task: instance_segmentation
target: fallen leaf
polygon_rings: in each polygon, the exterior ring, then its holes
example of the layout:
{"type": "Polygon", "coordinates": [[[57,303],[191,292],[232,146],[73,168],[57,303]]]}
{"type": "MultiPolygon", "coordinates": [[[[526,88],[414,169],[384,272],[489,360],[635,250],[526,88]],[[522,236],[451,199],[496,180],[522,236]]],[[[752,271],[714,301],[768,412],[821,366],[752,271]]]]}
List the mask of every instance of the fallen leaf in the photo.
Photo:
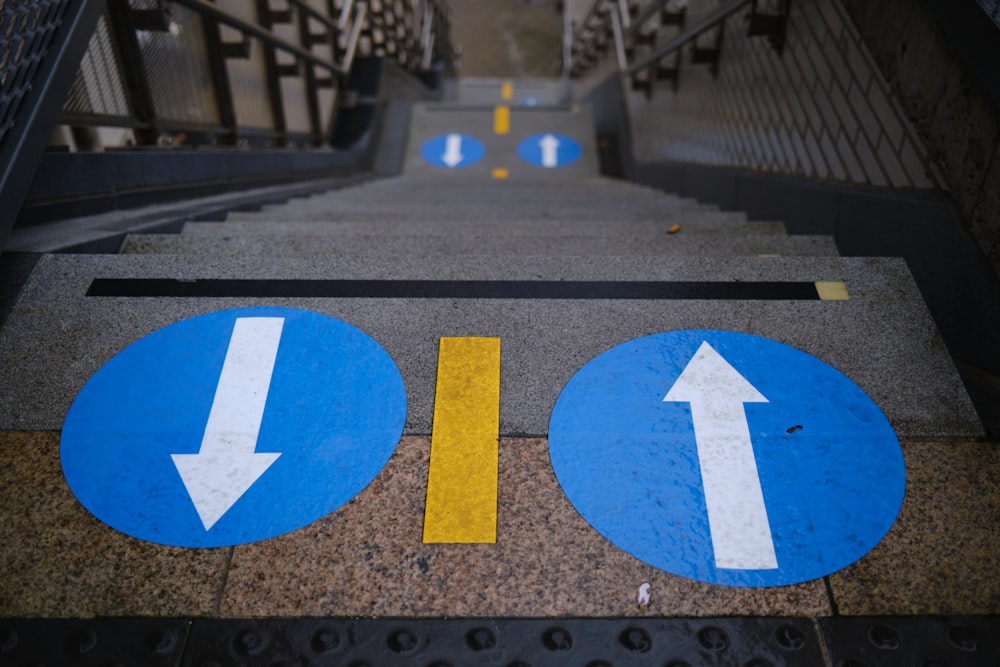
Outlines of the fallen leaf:
{"type": "Polygon", "coordinates": [[[670,234],[678,233],[677,232],[681,230],[681,226],[678,224],[674,224],[666,231],[670,234]]]}

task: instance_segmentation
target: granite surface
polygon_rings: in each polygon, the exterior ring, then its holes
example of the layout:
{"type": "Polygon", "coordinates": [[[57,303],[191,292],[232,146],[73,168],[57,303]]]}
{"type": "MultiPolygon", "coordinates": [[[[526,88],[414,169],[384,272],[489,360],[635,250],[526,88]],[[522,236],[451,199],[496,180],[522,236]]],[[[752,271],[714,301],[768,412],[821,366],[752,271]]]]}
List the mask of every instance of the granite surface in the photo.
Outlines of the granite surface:
{"type": "Polygon", "coordinates": [[[328,616],[608,616],[825,615],[831,611],[822,580],[778,589],[739,589],[708,585],[674,576],[638,561],[607,542],[580,517],[562,493],[550,466],[545,439],[501,439],[497,545],[425,544],[421,543],[423,510],[429,454],[429,437],[405,437],[383,474],[340,511],[296,533],[236,549],[220,611],[223,616],[307,615],[328,616]],[[638,607],[635,594],[642,583],[650,583],[652,599],[647,607],[638,607]]]}
{"type": "Polygon", "coordinates": [[[1000,613],[1000,533],[995,524],[1000,512],[1000,450],[990,443],[905,441],[903,445],[909,479],[906,499],[898,521],[882,543],[859,562],[827,578],[795,586],[750,589],[708,585],[671,575],[638,561],[607,542],[580,517],[559,488],[542,438],[501,438],[497,544],[422,544],[422,527],[430,438],[405,435],[387,467],[368,487],[340,509],[296,532],[232,549],[184,549],[154,545],[128,537],[100,523],[76,501],[60,473],[58,432],[1,432],[0,465],[5,471],[0,497],[0,617],[180,616],[275,617],[331,616],[474,617],[794,616],[1000,613]],[[650,583],[650,605],[639,607],[635,594],[642,583],[650,583]]]}
{"type": "Polygon", "coordinates": [[[215,612],[231,549],[198,550],[164,547],[135,539],[105,526],[78,503],[61,474],[58,432],[0,432],[0,470],[4,470],[0,491],[0,605],[0,616],[63,617],[184,615],[207,615],[215,612]]]}
{"type": "Polygon", "coordinates": [[[685,329],[719,329],[763,336],[807,352],[844,373],[877,403],[901,437],[945,437],[979,435],[983,429],[939,334],[902,259],[808,257],[707,259],[602,256],[589,258],[522,256],[434,258],[363,256],[312,258],[273,258],[260,262],[228,257],[50,255],[41,260],[0,334],[0,430],[57,430],[78,391],[105,362],[140,337],[184,318],[228,308],[266,305],[300,308],[330,315],[361,329],[379,343],[397,364],[407,387],[407,434],[430,433],[438,339],[443,336],[489,336],[503,339],[500,433],[506,435],[545,435],[551,408],[565,383],[586,363],[616,345],[648,334],[685,329]],[[516,299],[271,298],[87,298],[86,290],[95,278],[230,278],[504,280],[844,281],[850,301],[610,300],[516,299]]]}
{"type": "Polygon", "coordinates": [[[861,561],[831,576],[830,580],[839,613],[846,615],[877,615],[902,614],[943,615],[1000,614],[1000,458],[1000,447],[995,443],[913,441],[903,447],[908,479],[905,501],[896,523],[884,540],[861,561]]]}

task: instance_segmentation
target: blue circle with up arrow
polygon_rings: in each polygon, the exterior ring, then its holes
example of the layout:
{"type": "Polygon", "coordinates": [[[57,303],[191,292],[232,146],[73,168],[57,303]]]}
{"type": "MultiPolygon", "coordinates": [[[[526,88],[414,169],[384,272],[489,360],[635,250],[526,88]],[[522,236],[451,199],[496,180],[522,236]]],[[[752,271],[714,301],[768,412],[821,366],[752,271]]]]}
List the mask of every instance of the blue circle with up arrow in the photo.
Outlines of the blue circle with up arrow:
{"type": "Polygon", "coordinates": [[[571,138],[563,135],[550,133],[544,133],[531,136],[521,141],[518,146],[517,151],[520,158],[531,165],[546,168],[556,168],[566,166],[576,161],[581,156],[582,150],[580,144],[571,138]]]}
{"type": "Polygon", "coordinates": [[[572,504],[595,529],[630,555],[668,572],[708,583],[748,587],[782,586],[816,579],[846,567],[868,553],[889,531],[902,505],[906,472],[898,438],[880,409],[856,384],[831,366],[803,352],[768,339],[734,332],[696,330],[663,333],[633,340],[609,350],[584,366],[566,385],[554,406],[549,429],[549,451],[555,474],[572,504]]]}
{"type": "Polygon", "coordinates": [[[485,147],[483,143],[474,137],[458,133],[451,133],[432,138],[424,143],[421,149],[421,155],[425,161],[434,166],[449,169],[456,169],[470,166],[480,161],[485,156],[485,147]]]}
{"type": "Polygon", "coordinates": [[[288,308],[257,307],[221,311],[183,320],[147,335],[113,357],[86,383],[73,402],[63,426],[60,449],[63,471],[73,493],[92,514],[113,528],[140,539],[179,547],[224,547],[258,541],[298,529],[336,510],[368,485],[383,468],[399,442],[407,409],[402,378],[390,357],[372,338],[349,324],[318,313],[288,308]]]}

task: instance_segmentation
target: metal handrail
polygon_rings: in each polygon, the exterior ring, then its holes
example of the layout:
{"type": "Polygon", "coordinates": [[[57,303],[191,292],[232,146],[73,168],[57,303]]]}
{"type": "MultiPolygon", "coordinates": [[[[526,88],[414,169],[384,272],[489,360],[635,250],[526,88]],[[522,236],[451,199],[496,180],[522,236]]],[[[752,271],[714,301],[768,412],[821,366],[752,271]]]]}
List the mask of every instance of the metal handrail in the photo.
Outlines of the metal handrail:
{"type": "Polygon", "coordinates": [[[622,71],[628,76],[649,67],[661,59],[671,54],[688,43],[696,39],[705,32],[711,29],[745,7],[753,2],[753,0],[733,0],[727,4],[721,5],[707,15],[697,24],[671,40],[647,57],[622,71]]]}
{"type": "Polygon", "coordinates": [[[325,60],[308,51],[277,36],[273,33],[257,24],[245,20],[233,14],[206,0],[172,0],[175,2],[219,22],[227,25],[264,42],[273,47],[290,53],[303,60],[331,72],[345,74],[349,71],[349,66],[340,65],[325,60]]]}
{"type": "Polygon", "coordinates": [[[351,29],[347,42],[343,66],[346,72],[350,70],[356,51],[359,42],[361,31],[365,21],[367,9],[367,5],[361,3],[358,7],[355,21],[351,29]]]}

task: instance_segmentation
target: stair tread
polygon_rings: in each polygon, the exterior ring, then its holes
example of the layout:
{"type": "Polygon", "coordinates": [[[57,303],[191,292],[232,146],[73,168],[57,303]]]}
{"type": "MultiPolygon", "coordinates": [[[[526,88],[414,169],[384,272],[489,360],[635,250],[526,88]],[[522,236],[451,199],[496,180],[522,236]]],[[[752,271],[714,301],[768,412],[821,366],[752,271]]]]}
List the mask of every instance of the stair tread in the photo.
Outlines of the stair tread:
{"type": "Polygon", "coordinates": [[[295,258],[190,257],[159,255],[52,255],[43,257],[24,290],[19,304],[0,333],[0,355],[10,362],[0,376],[0,429],[58,429],[76,392],[104,361],[139,337],[182,318],[226,308],[271,305],[307,308],[343,319],[372,335],[400,365],[410,400],[407,432],[430,432],[437,342],[442,334],[499,336],[504,342],[501,430],[507,433],[546,433],[549,409],[566,381],[587,361],[618,343],[659,331],[706,328],[743,331],[789,344],[824,360],[858,383],[882,408],[900,435],[980,435],[981,425],[904,262],[894,258],[672,258],[668,263],[657,257],[456,256],[444,262],[435,257],[397,256],[350,256],[295,258]],[[114,298],[84,296],[95,275],[103,278],[383,280],[672,281],[845,281],[851,299],[845,301],[649,300],[318,298],[305,293],[299,297],[114,298]],[[23,390],[32,387],[31,409],[25,409],[23,390]],[[36,355],[39,340],[44,340],[51,354],[36,355]]]}
{"type": "Polygon", "coordinates": [[[837,256],[837,247],[829,236],[740,235],[668,234],[661,228],[658,233],[624,235],[610,231],[603,234],[582,235],[574,233],[552,234],[539,233],[519,234],[498,230],[493,234],[471,231],[462,233],[412,234],[359,233],[349,234],[314,234],[292,233],[213,235],[132,235],[125,243],[122,253],[160,253],[208,255],[219,253],[255,256],[268,255],[306,256],[334,254],[421,255],[480,255],[484,253],[506,254],[599,255],[718,256],[767,254],[810,256],[837,256]]]}

